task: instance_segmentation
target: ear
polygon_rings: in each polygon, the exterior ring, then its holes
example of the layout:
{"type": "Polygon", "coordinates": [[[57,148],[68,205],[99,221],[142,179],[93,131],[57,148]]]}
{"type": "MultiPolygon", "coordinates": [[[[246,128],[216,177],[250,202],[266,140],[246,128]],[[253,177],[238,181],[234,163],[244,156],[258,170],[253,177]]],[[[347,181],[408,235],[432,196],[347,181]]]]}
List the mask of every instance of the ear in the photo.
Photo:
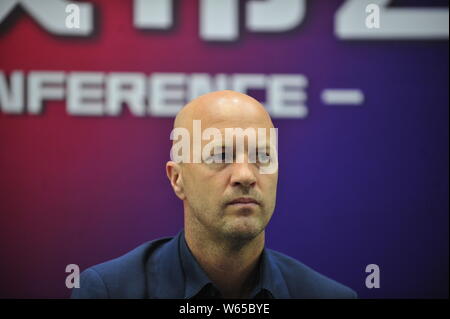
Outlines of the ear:
{"type": "Polygon", "coordinates": [[[182,172],[180,164],[177,163],[173,161],[168,161],[166,164],[166,172],[167,176],[176,195],[183,201],[186,197],[184,193],[184,190],[182,176],[181,172],[182,172]]]}

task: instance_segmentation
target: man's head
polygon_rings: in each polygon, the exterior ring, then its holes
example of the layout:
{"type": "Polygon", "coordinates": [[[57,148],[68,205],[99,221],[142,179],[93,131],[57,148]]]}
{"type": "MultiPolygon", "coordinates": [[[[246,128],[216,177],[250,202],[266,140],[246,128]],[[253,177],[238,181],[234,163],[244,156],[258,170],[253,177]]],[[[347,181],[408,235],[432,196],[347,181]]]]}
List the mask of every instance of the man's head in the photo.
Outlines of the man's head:
{"type": "MultiPolygon", "coordinates": [[[[261,162],[250,162],[248,154],[248,138],[245,137],[245,151],[241,152],[244,160],[240,162],[235,160],[231,163],[207,163],[203,160],[199,163],[177,163],[173,161],[167,162],[166,169],[167,175],[176,194],[183,202],[185,217],[185,227],[195,232],[207,233],[210,238],[243,241],[251,240],[260,234],[264,229],[272,216],[275,206],[278,171],[267,174],[261,174],[261,162]],[[258,203],[230,203],[240,198],[253,199],[258,203]]],[[[265,140],[270,141],[269,132],[273,125],[270,117],[265,109],[259,102],[247,95],[240,93],[226,90],[209,93],[201,96],[188,103],[178,114],[174,122],[174,128],[185,128],[190,134],[190,145],[193,145],[193,120],[201,120],[201,130],[208,128],[217,128],[225,141],[225,128],[232,128],[253,129],[257,132],[263,127],[267,133],[265,140]]],[[[202,149],[210,141],[202,139],[201,144],[202,149]]],[[[231,146],[235,155],[237,150],[234,140],[231,146]]],[[[224,142],[224,148],[230,146],[224,142]]],[[[257,139],[262,138],[257,134],[257,139]]]]}

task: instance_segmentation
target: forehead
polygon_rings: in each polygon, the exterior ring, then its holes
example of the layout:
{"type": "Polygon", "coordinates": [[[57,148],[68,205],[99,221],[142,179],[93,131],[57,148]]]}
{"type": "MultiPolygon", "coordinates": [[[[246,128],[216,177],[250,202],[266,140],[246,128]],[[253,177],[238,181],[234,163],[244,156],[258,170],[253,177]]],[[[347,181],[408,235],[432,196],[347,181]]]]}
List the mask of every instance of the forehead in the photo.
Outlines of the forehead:
{"type": "Polygon", "coordinates": [[[198,106],[193,113],[193,119],[202,120],[202,128],[211,127],[215,127],[221,130],[221,131],[226,128],[234,128],[239,127],[244,129],[249,127],[258,128],[268,128],[273,127],[269,116],[263,107],[255,101],[235,98],[219,98],[215,99],[206,99],[200,102],[198,106]]]}

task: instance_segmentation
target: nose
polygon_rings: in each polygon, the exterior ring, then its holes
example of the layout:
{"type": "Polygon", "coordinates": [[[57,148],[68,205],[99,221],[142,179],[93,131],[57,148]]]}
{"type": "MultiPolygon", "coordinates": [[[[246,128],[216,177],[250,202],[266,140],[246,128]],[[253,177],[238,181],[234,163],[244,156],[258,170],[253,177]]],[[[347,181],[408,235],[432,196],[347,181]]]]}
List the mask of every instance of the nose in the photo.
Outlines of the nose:
{"type": "Polygon", "coordinates": [[[234,187],[240,187],[247,188],[247,189],[255,186],[256,182],[256,177],[252,167],[250,163],[245,162],[243,163],[233,163],[233,169],[231,179],[231,185],[234,187]]]}

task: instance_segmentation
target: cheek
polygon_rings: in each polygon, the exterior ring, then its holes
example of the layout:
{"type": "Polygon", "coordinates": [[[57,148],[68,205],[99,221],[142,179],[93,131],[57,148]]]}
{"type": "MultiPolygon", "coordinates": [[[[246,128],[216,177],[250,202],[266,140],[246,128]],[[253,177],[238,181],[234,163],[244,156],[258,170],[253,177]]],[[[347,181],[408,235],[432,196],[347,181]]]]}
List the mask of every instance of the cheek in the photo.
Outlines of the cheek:
{"type": "Polygon", "coordinates": [[[186,196],[191,200],[195,199],[197,196],[197,192],[198,188],[197,186],[198,182],[195,178],[191,172],[188,173],[185,173],[184,177],[183,175],[183,181],[184,189],[186,196]]]}
{"type": "Polygon", "coordinates": [[[277,183],[277,179],[278,181],[277,175],[273,176],[266,175],[268,176],[264,176],[261,180],[261,186],[262,190],[266,195],[270,195],[271,194],[276,193],[277,183]]]}
{"type": "Polygon", "coordinates": [[[191,197],[193,200],[200,201],[204,203],[212,204],[218,200],[222,186],[219,176],[213,175],[206,172],[193,170],[185,175],[184,183],[187,196],[191,197]]]}

